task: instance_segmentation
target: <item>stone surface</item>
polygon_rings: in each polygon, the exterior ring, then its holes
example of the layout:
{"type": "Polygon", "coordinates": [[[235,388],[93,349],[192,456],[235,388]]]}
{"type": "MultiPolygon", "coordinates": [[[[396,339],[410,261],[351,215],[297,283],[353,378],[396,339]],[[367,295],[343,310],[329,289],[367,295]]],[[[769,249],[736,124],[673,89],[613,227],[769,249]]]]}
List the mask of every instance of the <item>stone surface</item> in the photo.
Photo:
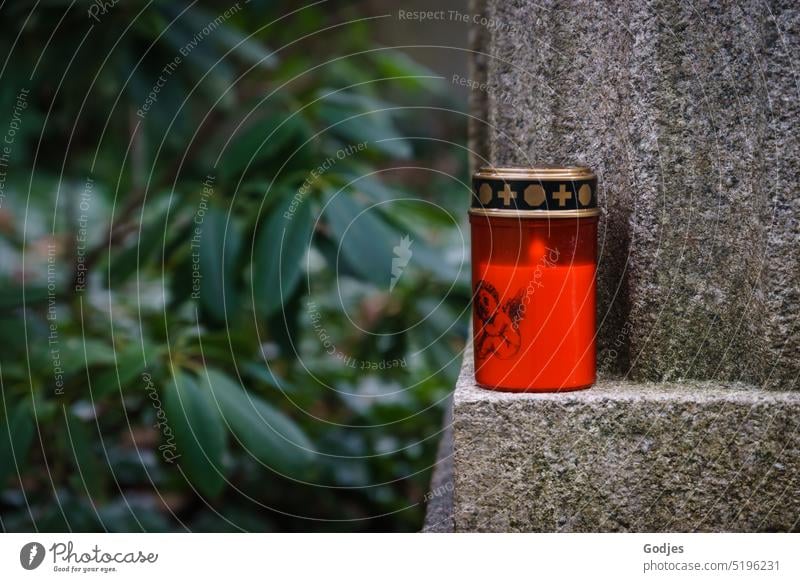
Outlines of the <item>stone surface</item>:
{"type": "Polygon", "coordinates": [[[453,513],[455,531],[800,531],[800,394],[795,391],[766,391],[744,385],[703,382],[660,383],[656,384],[604,380],[588,391],[557,394],[514,394],[485,391],[474,386],[472,354],[468,349],[453,399],[453,475],[439,474],[440,482],[455,481],[453,513]]]}
{"type": "Polygon", "coordinates": [[[431,481],[430,489],[425,497],[427,501],[425,522],[422,532],[429,533],[444,533],[453,531],[453,494],[454,490],[453,467],[453,441],[452,418],[452,404],[450,404],[445,419],[445,430],[440,442],[436,464],[431,481]]]}
{"type": "Polygon", "coordinates": [[[599,246],[599,361],[602,368],[638,379],[677,380],[684,378],[738,380],[781,390],[796,388],[800,367],[800,198],[797,194],[800,177],[800,87],[797,67],[800,62],[800,14],[795,0],[734,2],[661,0],[633,0],[629,2],[573,1],[471,0],[479,21],[472,32],[472,76],[490,89],[472,96],[471,146],[474,164],[584,163],[595,169],[600,179],[602,213],[599,246]]]}

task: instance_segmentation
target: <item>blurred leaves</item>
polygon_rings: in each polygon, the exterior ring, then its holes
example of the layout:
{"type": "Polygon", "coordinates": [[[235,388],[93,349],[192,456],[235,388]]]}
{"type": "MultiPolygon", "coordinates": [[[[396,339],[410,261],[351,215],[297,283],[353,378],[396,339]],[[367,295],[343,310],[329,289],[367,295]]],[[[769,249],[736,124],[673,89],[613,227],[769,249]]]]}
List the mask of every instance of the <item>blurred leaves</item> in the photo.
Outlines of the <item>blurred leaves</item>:
{"type": "Polygon", "coordinates": [[[180,457],[178,462],[194,486],[205,495],[213,497],[220,493],[224,485],[223,455],[225,448],[225,430],[220,413],[210,391],[200,389],[193,378],[188,374],[178,371],[167,385],[164,401],[166,415],[172,426],[180,457]]]}
{"type": "MultiPolygon", "coordinates": [[[[94,371],[91,382],[92,396],[97,399],[101,399],[110,394],[117,394],[133,382],[143,370],[147,369],[146,360],[146,350],[143,354],[142,346],[137,343],[132,343],[126,348],[116,351],[116,358],[112,365],[99,371],[94,371]]],[[[155,356],[151,351],[150,358],[154,360],[155,356]]]]}
{"type": "Polygon", "coordinates": [[[395,107],[365,95],[344,91],[322,92],[321,101],[318,109],[319,115],[332,133],[343,139],[345,143],[368,143],[368,148],[375,149],[381,153],[399,159],[409,159],[412,154],[412,147],[396,127],[393,119],[395,107]]]}
{"type": "Polygon", "coordinates": [[[227,314],[232,314],[238,301],[237,292],[237,260],[242,240],[236,222],[228,222],[225,212],[213,204],[205,214],[202,224],[199,251],[199,268],[203,278],[199,293],[201,303],[207,313],[217,322],[225,321],[227,314]]]}
{"type": "Polygon", "coordinates": [[[0,527],[7,531],[131,531],[279,529],[418,530],[437,442],[442,407],[453,381],[467,328],[464,309],[470,297],[467,270],[458,273],[459,225],[448,217],[466,215],[466,155],[441,144],[464,139],[463,116],[441,114],[458,107],[439,78],[401,51],[374,47],[374,31],[355,5],[309,6],[284,19],[285,6],[254,0],[232,12],[230,3],[206,0],[196,3],[117,3],[96,21],[85,14],[90,2],[3,6],[0,11],[0,46],[9,58],[0,86],[0,102],[11,115],[23,88],[27,91],[0,202],[0,371],[0,527]],[[396,254],[404,236],[413,241],[408,257],[396,254]],[[176,460],[171,464],[162,449],[174,441],[176,460]],[[75,288],[79,263],[86,274],[85,287],[75,288]],[[405,261],[398,284],[389,288],[398,263],[405,261]]]}
{"type": "Polygon", "coordinates": [[[361,277],[383,288],[388,286],[391,272],[386,266],[391,266],[392,256],[392,247],[397,238],[378,216],[374,208],[367,208],[361,205],[354,199],[341,192],[332,195],[326,209],[326,217],[338,245],[337,252],[344,256],[347,262],[361,277]]]}
{"type": "Polygon", "coordinates": [[[68,449],[66,457],[71,459],[75,477],[79,484],[76,489],[84,489],[91,498],[96,501],[102,501],[106,494],[106,473],[101,459],[95,452],[94,442],[97,440],[85,424],[74,415],[64,410],[64,425],[66,429],[65,438],[61,441],[68,449]]]}
{"type": "Polygon", "coordinates": [[[315,459],[313,446],[301,429],[288,417],[259,398],[244,391],[241,387],[222,372],[212,369],[206,369],[201,381],[210,391],[221,411],[225,421],[243,448],[273,471],[286,475],[299,476],[310,469],[315,459]]]}
{"type": "Polygon", "coordinates": [[[284,195],[284,199],[268,218],[256,236],[252,276],[257,299],[263,314],[269,316],[285,304],[300,281],[303,270],[302,259],[310,245],[313,228],[313,219],[310,202],[307,197],[298,200],[291,196],[284,195]]]}
{"type": "Polygon", "coordinates": [[[0,423],[0,483],[5,482],[9,477],[18,473],[18,469],[23,467],[34,436],[35,426],[29,405],[23,401],[10,409],[5,409],[4,417],[0,423]]]}
{"type": "Polygon", "coordinates": [[[302,117],[295,115],[288,117],[284,111],[280,113],[273,113],[259,120],[237,133],[234,138],[231,146],[225,153],[219,166],[219,171],[225,178],[230,178],[240,173],[247,167],[270,159],[278,153],[285,150],[288,144],[300,145],[306,139],[310,132],[302,117]]]}

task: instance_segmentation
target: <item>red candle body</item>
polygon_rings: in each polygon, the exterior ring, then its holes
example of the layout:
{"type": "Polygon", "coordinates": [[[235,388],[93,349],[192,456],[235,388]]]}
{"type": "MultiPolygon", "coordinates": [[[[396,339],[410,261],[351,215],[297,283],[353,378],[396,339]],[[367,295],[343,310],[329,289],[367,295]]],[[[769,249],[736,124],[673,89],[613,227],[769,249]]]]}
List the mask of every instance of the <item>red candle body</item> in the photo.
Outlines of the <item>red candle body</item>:
{"type": "Polygon", "coordinates": [[[471,216],[473,240],[473,284],[475,307],[473,326],[476,380],[483,387],[517,391],[554,391],[587,388],[595,382],[595,276],[595,247],[597,218],[565,220],[525,220],[471,216]]]}
{"type": "Polygon", "coordinates": [[[596,380],[595,336],[596,332],[596,265],[597,213],[595,196],[596,178],[586,169],[587,177],[577,183],[563,180],[540,186],[530,182],[500,182],[484,170],[475,179],[475,199],[470,214],[472,239],[473,329],[476,382],[484,388],[520,392],[555,392],[589,388],[596,380]],[[559,199],[574,194],[573,208],[558,210],[559,199]],[[518,203],[513,209],[503,208],[512,202],[518,203]],[[541,203],[543,210],[533,208],[535,202],[541,203]]]}

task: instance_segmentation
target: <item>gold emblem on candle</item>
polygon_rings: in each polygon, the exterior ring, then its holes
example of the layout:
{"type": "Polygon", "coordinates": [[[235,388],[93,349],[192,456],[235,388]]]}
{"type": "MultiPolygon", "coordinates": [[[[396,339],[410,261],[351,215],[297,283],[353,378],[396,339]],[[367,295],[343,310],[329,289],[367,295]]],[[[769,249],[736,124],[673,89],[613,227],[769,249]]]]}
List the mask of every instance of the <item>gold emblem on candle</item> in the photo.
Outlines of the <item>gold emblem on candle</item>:
{"type": "Polygon", "coordinates": [[[517,198],[517,191],[512,191],[508,183],[505,183],[502,191],[498,193],[498,197],[502,198],[505,206],[510,206],[510,200],[517,198]]]}
{"type": "Polygon", "coordinates": [[[479,192],[479,199],[482,204],[486,205],[491,201],[493,194],[492,188],[487,182],[481,185],[479,192]]]}
{"type": "Polygon", "coordinates": [[[559,185],[559,190],[552,194],[553,198],[558,201],[560,207],[565,207],[566,201],[572,199],[572,192],[568,191],[563,183],[559,185]]]}
{"type": "Polygon", "coordinates": [[[529,185],[524,191],[524,199],[527,204],[535,207],[540,205],[546,200],[546,194],[544,188],[539,185],[529,185]]]}
{"type": "Polygon", "coordinates": [[[579,188],[578,195],[578,199],[581,205],[586,206],[591,202],[592,193],[590,184],[584,184],[579,188]]]}

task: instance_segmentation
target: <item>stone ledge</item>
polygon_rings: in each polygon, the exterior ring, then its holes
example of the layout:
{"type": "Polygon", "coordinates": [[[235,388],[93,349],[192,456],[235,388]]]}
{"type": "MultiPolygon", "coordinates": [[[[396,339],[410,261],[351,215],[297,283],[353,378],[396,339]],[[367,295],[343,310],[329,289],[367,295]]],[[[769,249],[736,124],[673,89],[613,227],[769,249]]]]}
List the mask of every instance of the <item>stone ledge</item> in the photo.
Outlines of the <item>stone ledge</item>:
{"type": "MultiPolygon", "coordinates": [[[[797,531],[800,527],[800,395],[796,392],[762,391],[744,385],[701,382],[645,384],[605,379],[589,391],[556,394],[511,394],[482,390],[474,385],[472,354],[468,348],[453,400],[454,481],[453,518],[455,531],[797,531]]],[[[438,481],[447,482],[448,476],[439,474],[438,481]]]]}
{"type": "Polygon", "coordinates": [[[423,533],[445,533],[453,531],[453,493],[454,489],[453,476],[453,441],[452,418],[452,405],[450,404],[444,419],[445,429],[440,442],[437,457],[437,461],[432,475],[430,488],[426,495],[427,501],[425,521],[423,528],[423,533]]]}

